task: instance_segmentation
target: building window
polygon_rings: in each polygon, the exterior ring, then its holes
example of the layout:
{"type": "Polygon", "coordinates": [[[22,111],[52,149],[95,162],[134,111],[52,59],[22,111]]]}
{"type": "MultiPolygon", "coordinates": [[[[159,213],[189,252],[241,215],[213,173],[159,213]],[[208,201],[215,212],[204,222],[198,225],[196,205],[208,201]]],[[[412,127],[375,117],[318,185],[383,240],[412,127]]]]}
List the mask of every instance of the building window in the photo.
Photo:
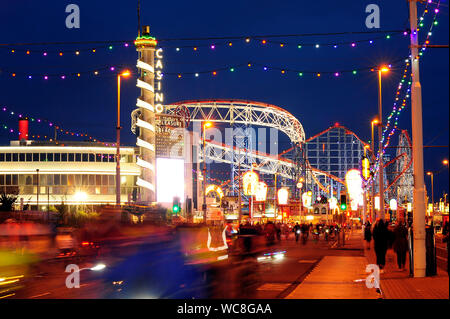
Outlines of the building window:
{"type": "Polygon", "coordinates": [[[90,186],[94,186],[96,185],[95,182],[95,175],[89,175],[89,184],[90,186]]]}
{"type": "Polygon", "coordinates": [[[54,185],[58,186],[59,184],[60,186],[60,176],[59,174],[55,174],[54,177],[54,185]]]}
{"type": "Polygon", "coordinates": [[[62,153],[61,156],[61,161],[66,162],[67,162],[67,158],[68,159],[67,153],[62,153]]]}
{"type": "Polygon", "coordinates": [[[102,180],[101,175],[96,175],[96,185],[98,186],[102,185],[102,180]]]}
{"type": "Polygon", "coordinates": [[[11,160],[11,153],[6,153],[6,156],[5,157],[7,162],[10,162],[11,160]]]}
{"type": "Polygon", "coordinates": [[[95,162],[95,154],[89,154],[89,162],[95,162]]]}
{"type": "Polygon", "coordinates": [[[4,153],[0,153],[0,161],[3,161],[1,162],[5,161],[5,154],[4,153]]]}
{"type": "Polygon", "coordinates": [[[88,162],[88,154],[84,153],[82,155],[82,161],[84,162],[88,162]]]}
{"type": "Polygon", "coordinates": [[[39,153],[33,153],[33,162],[39,162],[39,153]]]}
{"type": "Polygon", "coordinates": [[[67,184],[67,175],[63,174],[61,176],[61,185],[66,186],[67,184]]]}
{"type": "Polygon", "coordinates": [[[21,162],[25,162],[25,153],[20,153],[19,156],[19,161],[21,162]]]}
{"type": "Polygon", "coordinates": [[[32,154],[30,153],[26,153],[26,161],[28,162],[32,162],[32,154]]]}
{"type": "Polygon", "coordinates": [[[74,154],[73,153],[69,153],[68,156],[68,161],[70,162],[74,162],[74,154]]]}
{"type": "Polygon", "coordinates": [[[5,185],[5,175],[1,174],[3,175],[0,175],[0,185],[5,185]]]}
{"type": "Polygon", "coordinates": [[[75,160],[76,162],[80,162],[81,160],[81,154],[80,153],[76,153],[75,156],[75,160]]]}
{"type": "Polygon", "coordinates": [[[61,154],[59,153],[54,153],[54,161],[57,162],[61,161],[61,154]]]}
{"type": "Polygon", "coordinates": [[[45,153],[41,153],[40,156],[40,160],[41,162],[46,161],[47,161],[46,154],[45,153]]]}
{"type": "Polygon", "coordinates": [[[48,153],[47,156],[47,161],[53,162],[53,153],[48,153]]]}
{"type": "Polygon", "coordinates": [[[17,153],[13,153],[12,156],[12,161],[17,162],[18,160],[18,154],[17,153]]]}

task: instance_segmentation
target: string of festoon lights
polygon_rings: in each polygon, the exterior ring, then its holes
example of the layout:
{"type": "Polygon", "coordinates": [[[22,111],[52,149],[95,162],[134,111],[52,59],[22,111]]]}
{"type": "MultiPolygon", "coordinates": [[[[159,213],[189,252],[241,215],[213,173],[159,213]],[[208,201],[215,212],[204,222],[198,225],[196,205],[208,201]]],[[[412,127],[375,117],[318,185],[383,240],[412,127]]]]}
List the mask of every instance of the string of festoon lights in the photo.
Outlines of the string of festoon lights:
{"type": "MultiPolygon", "coordinates": [[[[90,141],[102,144],[106,146],[115,146],[115,143],[102,142],[86,133],[82,133],[64,129],[60,125],[53,122],[47,119],[43,119],[26,116],[20,113],[14,111],[10,109],[5,106],[0,106],[1,113],[7,114],[11,116],[15,117],[19,119],[27,119],[32,122],[38,123],[45,124],[63,134],[68,135],[66,136],[83,137],[88,138],[90,141]]],[[[45,138],[43,139],[51,138],[50,136],[39,134],[41,135],[31,135],[32,138],[45,138]]],[[[10,133],[15,133],[16,131],[6,125],[0,125],[4,129],[8,129],[10,133]]],[[[17,133],[20,135],[20,132],[17,133]]]]}
{"type": "MultiPolygon", "coordinates": [[[[199,78],[203,73],[214,77],[222,73],[235,73],[239,70],[261,70],[266,72],[275,71],[279,73],[280,75],[293,74],[300,78],[304,77],[306,75],[310,75],[313,77],[320,78],[326,75],[328,75],[334,78],[338,78],[345,74],[356,75],[362,72],[369,72],[373,71],[375,66],[364,67],[360,67],[338,70],[307,70],[286,68],[277,66],[271,66],[266,64],[250,62],[247,63],[212,69],[194,72],[182,72],[184,73],[168,72],[164,73],[164,76],[175,76],[179,79],[190,77],[199,78]]],[[[395,64],[404,60],[404,57],[397,59],[389,64],[389,68],[393,68],[395,64]]]]}
{"type": "MultiPolygon", "coordinates": [[[[312,47],[316,49],[323,48],[333,48],[335,49],[343,47],[357,48],[361,44],[368,44],[373,45],[379,40],[388,40],[397,35],[408,35],[408,30],[389,30],[391,31],[363,32],[343,32],[327,33],[272,35],[264,35],[242,36],[233,37],[231,36],[217,37],[158,39],[159,47],[166,49],[172,49],[176,52],[185,52],[181,49],[190,49],[194,52],[199,52],[201,48],[206,48],[213,51],[219,47],[223,47],[234,48],[238,43],[250,44],[257,43],[263,47],[272,44],[281,48],[293,48],[300,49],[306,47],[312,47]],[[370,38],[354,40],[323,42],[316,42],[312,43],[300,41],[295,42],[276,40],[273,39],[312,36],[339,36],[351,34],[383,34],[378,36],[373,36],[370,38]],[[194,44],[180,45],[172,45],[171,42],[179,42],[182,41],[198,41],[194,44]]],[[[132,40],[120,41],[97,41],[75,42],[55,42],[33,43],[9,43],[4,44],[0,43],[0,49],[6,50],[11,54],[23,54],[27,56],[36,56],[49,57],[54,56],[58,57],[94,55],[103,52],[111,53],[120,48],[134,48],[132,40]],[[81,47],[74,49],[59,49],[51,48],[51,46],[64,46],[67,45],[90,45],[89,47],[81,47]],[[46,46],[46,49],[30,49],[35,46],[46,46]],[[90,46],[94,43],[98,43],[96,47],[90,46]]]]}
{"type": "MultiPolygon", "coordinates": [[[[384,155],[392,137],[398,128],[398,120],[401,113],[405,108],[410,97],[412,81],[412,74],[407,70],[410,70],[410,64],[411,54],[408,59],[405,60],[405,65],[401,79],[398,85],[392,110],[387,119],[387,123],[383,130],[381,142],[383,146],[381,154],[384,155]],[[405,88],[403,98],[399,104],[400,95],[404,86],[405,88]],[[395,115],[394,124],[391,129],[391,120],[395,115]],[[386,136],[386,134],[390,128],[390,133],[386,136]],[[403,85],[407,82],[407,86],[403,85]]],[[[437,16],[439,10],[440,0],[434,10],[434,15],[425,39],[424,45],[421,49],[417,58],[421,57],[426,49],[426,45],[430,44],[430,38],[432,35],[433,28],[438,25],[437,16]]],[[[370,186],[371,184],[376,178],[378,174],[380,153],[378,153],[375,160],[375,164],[372,169],[373,174],[371,179],[365,182],[365,187],[370,186]]],[[[428,4],[433,2],[428,0],[424,11],[418,21],[418,32],[424,25],[424,16],[430,11],[428,8],[428,4]]]]}
{"type": "Polygon", "coordinates": [[[92,69],[87,71],[60,73],[59,74],[47,72],[35,73],[27,73],[19,71],[14,71],[8,70],[4,68],[0,68],[0,74],[3,72],[9,75],[13,78],[24,78],[29,80],[38,79],[45,80],[56,79],[65,80],[71,78],[80,78],[86,76],[100,77],[102,75],[112,76],[116,74],[118,69],[119,71],[123,67],[112,66],[107,67],[101,67],[92,69]]]}

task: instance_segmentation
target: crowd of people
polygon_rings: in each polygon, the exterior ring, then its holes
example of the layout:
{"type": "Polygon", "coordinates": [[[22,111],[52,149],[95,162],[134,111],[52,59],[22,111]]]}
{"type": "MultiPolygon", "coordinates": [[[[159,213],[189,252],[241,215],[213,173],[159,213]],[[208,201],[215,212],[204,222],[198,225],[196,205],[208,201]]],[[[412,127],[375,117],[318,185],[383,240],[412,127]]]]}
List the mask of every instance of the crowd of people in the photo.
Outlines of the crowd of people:
{"type": "MultiPolygon", "coordinates": [[[[370,249],[372,239],[373,239],[376,258],[376,262],[383,274],[386,263],[386,253],[389,248],[393,249],[397,256],[397,265],[399,271],[406,271],[405,264],[406,266],[406,259],[409,248],[408,237],[409,236],[408,227],[403,218],[399,218],[396,222],[394,226],[389,225],[389,222],[385,221],[380,218],[379,217],[373,225],[368,221],[366,223],[364,227],[364,239],[366,243],[366,249],[370,249]]],[[[446,221],[443,231],[443,241],[448,242],[448,232],[449,225],[446,221]]]]}
{"type": "Polygon", "coordinates": [[[297,242],[302,238],[302,242],[305,244],[311,233],[314,237],[314,241],[318,241],[321,235],[326,240],[334,239],[338,230],[339,232],[340,226],[334,223],[332,224],[319,223],[314,225],[311,223],[286,223],[267,221],[269,222],[251,224],[248,222],[240,224],[238,229],[234,232],[232,225],[228,223],[227,230],[227,237],[231,238],[233,234],[238,235],[257,235],[265,237],[268,245],[272,245],[283,240],[290,240],[291,238],[297,242]]]}

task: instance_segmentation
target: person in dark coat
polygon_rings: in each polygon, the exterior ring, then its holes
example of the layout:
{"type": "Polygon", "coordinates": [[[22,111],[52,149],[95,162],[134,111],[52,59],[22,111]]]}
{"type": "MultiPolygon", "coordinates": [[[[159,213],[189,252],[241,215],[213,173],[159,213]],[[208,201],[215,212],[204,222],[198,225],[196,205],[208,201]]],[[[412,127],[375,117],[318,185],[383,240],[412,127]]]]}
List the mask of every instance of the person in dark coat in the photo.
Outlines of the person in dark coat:
{"type": "Polygon", "coordinates": [[[403,220],[399,220],[399,221],[394,230],[394,236],[393,249],[397,255],[397,260],[398,266],[400,271],[405,271],[406,255],[408,248],[408,231],[405,224],[403,220]]]}
{"type": "Polygon", "coordinates": [[[388,242],[389,232],[387,228],[387,224],[383,220],[379,218],[376,222],[373,228],[374,247],[377,261],[376,261],[381,273],[385,272],[383,269],[386,261],[386,254],[388,246],[388,242]]]}
{"type": "Polygon", "coordinates": [[[364,227],[364,239],[366,243],[366,247],[369,251],[370,247],[370,243],[372,239],[371,224],[369,221],[367,221],[364,227]]]}

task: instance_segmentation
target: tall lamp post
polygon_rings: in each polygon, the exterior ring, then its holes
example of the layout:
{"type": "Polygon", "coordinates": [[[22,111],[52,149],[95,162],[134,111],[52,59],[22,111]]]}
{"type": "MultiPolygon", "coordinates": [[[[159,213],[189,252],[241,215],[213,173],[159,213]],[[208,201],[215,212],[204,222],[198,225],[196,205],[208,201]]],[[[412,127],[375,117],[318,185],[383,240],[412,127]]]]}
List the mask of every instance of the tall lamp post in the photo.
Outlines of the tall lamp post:
{"type": "Polygon", "coordinates": [[[130,76],[131,72],[126,70],[121,73],[117,75],[117,115],[116,138],[116,205],[119,206],[121,201],[121,194],[120,185],[121,181],[120,176],[120,128],[121,130],[120,123],[120,93],[121,81],[121,77],[126,77],[130,76]]]}
{"type": "Polygon", "coordinates": [[[206,144],[205,137],[205,133],[206,129],[212,127],[212,122],[204,122],[206,123],[202,123],[202,134],[203,154],[203,203],[203,207],[202,205],[203,211],[203,221],[206,225],[207,214],[206,193],[206,150],[205,148],[206,144]]]}
{"type": "Polygon", "coordinates": [[[383,170],[383,159],[382,130],[383,126],[382,119],[382,85],[381,87],[382,79],[382,73],[388,72],[390,70],[386,67],[381,67],[378,71],[378,114],[379,112],[378,118],[379,122],[378,129],[379,147],[378,151],[379,157],[379,187],[380,209],[380,216],[383,221],[385,220],[384,201],[384,186],[383,179],[384,181],[383,170]]]}
{"type": "MultiPolygon", "coordinates": [[[[374,132],[374,125],[378,124],[379,123],[378,119],[375,119],[371,121],[371,150],[373,163],[375,160],[375,151],[374,132]]],[[[374,200],[375,196],[375,179],[373,179],[372,184],[372,194],[371,198],[372,208],[371,213],[372,211],[372,220],[374,220],[376,216],[375,208],[375,204],[374,200]]]]}

